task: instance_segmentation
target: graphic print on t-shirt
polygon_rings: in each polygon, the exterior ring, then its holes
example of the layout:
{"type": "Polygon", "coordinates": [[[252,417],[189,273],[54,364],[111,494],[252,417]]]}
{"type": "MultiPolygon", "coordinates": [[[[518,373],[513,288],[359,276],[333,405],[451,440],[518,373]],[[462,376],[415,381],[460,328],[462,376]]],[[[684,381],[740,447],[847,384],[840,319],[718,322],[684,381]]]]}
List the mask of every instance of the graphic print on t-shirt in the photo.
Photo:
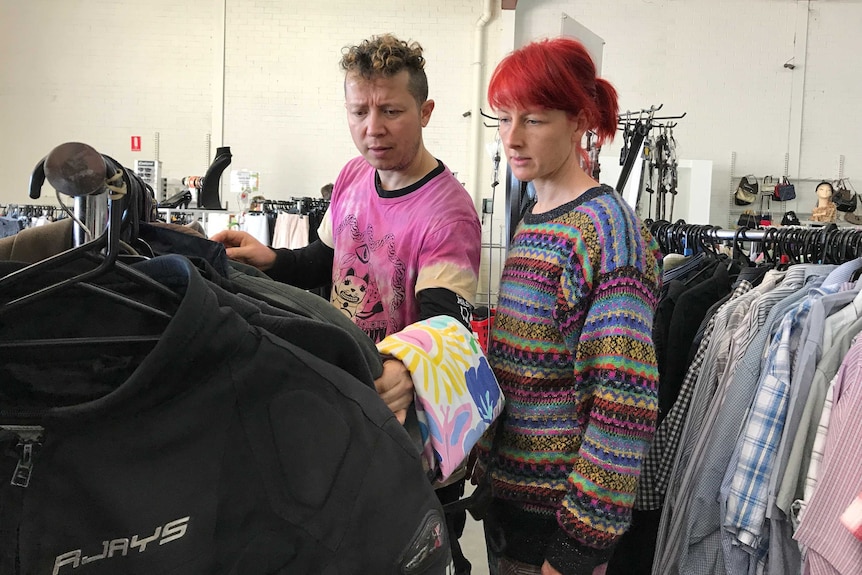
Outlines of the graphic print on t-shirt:
{"type": "Polygon", "coordinates": [[[333,300],[337,307],[352,320],[364,320],[372,317],[383,310],[382,303],[379,299],[379,292],[374,284],[369,282],[369,276],[366,272],[365,276],[359,277],[353,268],[349,268],[340,281],[333,285],[333,300]],[[365,305],[376,299],[370,309],[365,305]]]}
{"type": "Polygon", "coordinates": [[[333,281],[332,302],[376,342],[381,341],[388,333],[389,324],[397,318],[397,310],[405,300],[405,264],[397,257],[394,234],[387,234],[377,241],[374,237],[374,228],[370,225],[363,231],[359,230],[354,216],[348,216],[336,229],[335,236],[344,241],[350,241],[352,249],[348,249],[338,262],[333,281]],[[344,237],[340,237],[342,232],[348,232],[344,237]]]}

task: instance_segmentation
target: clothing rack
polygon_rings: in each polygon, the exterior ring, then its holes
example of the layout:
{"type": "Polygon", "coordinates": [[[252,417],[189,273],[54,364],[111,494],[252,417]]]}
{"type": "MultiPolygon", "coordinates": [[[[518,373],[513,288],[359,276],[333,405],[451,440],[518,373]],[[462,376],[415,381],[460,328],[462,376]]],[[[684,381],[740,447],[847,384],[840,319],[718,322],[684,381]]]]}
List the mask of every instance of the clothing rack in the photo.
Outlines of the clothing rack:
{"type": "Polygon", "coordinates": [[[317,212],[322,214],[329,206],[329,200],[320,198],[302,197],[292,197],[287,200],[272,200],[266,199],[257,201],[252,203],[252,208],[248,212],[252,214],[284,212],[305,215],[317,212]]]}
{"type": "Polygon", "coordinates": [[[52,205],[28,204],[21,204],[11,203],[9,204],[0,204],[0,213],[8,217],[13,213],[22,217],[37,217],[45,215],[49,217],[62,218],[67,214],[58,206],[52,205]]]}
{"type": "Polygon", "coordinates": [[[673,218],[673,206],[677,191],[677,159],[675,153],[675,142],[672,131],[679,123],[670,121],[684,118],[688,114],[659,116],[655,113],[663,108],[663,104],[633,112],[629,110],[619,115],[617,121],[623,133],[623,146],[620,159],[622,169],[615,189],[622,194],[636,161],[640,156],[642,165],[636,198],[636,210],[640,205],[647,165],[650,169],[650,179],[652,180],[652,170],[658,167],[659,175],[657,190],[651,189],[652,181],[648,190],[651,195],[657,192],[656,219],[673,218]],[[649,138],[650,132],[655,128],[662,131],[654,143],[649,138]],[[670,192],[670,215],[666,216],[667,207],[666,196],[670,192]]]}
{"type": "Polygon", "coordinates": [[[767,261],[778,264],[807,263],[839,263],[862,257],[862,228],[839,228],[834,222],[822,227],[787,226],[756,229],[742,227],[732,230],[709,225],[688,224],[683,221],[673,223],[658,220],[650,225],[650,231],[659,243],[663,253],[679,253],[688,255],[699,252],[715,253],[719,244],[731,246],[736,254],[742,252],[741,244],[747,242],[754,243],[753,252],[762,253],[767,261]]]}

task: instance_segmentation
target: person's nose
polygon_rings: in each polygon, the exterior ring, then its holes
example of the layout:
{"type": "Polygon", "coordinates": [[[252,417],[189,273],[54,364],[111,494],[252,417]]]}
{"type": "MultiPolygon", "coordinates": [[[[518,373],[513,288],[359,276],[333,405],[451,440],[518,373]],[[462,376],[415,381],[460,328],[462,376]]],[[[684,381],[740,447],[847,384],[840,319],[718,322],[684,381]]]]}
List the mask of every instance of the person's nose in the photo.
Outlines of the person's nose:
{"type": "Polygon", "coordinates": [[[385,120],[384,116],[380,111],[373,110],[368,113],[366,128],[368,135],[374,137],[382,135],[385,133],[385,120]]]}
{"type": "Polygon", "coordinates": [[[521,147],[522,143],[521,132],[517,124],[513,123],[500,130],[501,140],[505,147],[511,149],[521,147]]]}

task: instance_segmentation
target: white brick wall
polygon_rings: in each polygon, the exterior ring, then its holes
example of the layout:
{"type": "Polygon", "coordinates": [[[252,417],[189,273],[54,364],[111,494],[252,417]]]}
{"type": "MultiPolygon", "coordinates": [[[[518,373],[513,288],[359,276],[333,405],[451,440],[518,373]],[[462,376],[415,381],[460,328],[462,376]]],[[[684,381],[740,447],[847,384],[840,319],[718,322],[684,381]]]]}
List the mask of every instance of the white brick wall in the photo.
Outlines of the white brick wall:
{"type": "Polygon", "coordinates": [[[426,51],[430,96],[437,104],[424,134],[426,146],[455,171],[465,171],[469,121],[460,115],[470,108],[470,40],[480,7],[476,2],[455,1],[432,3],[395,0],[383,0],[372,5],[357,1],[308,3],[259,0],[252,2],[229,2],[227,17],[225,120],[225,142],[231,145],[238,165],[261,170],[261,188],[269,197],[316,196],[321,185],[334,180],[345,161],[357,154],[347,129],[343,104],[343,74],[339,66],[342,48],[373,34],[392,32],[402,38],[420,41],[426,51]]]}
{"type": "MultiPolygon", "coordinates": [[[[0,0],[0,203],[25,202],[29,174],[38,159],[63,141],[82,140],[131,167],[135,158],[151,158],[153,134],[159,131],[164,175],[172,179],[202,174],[206,168],[205,137],[220,124],[214,91],[221,7],[225,5],[224,138],[235,156],[231,167],[259,169],[263,194],[273,198],[317,194],[321,185],[334,179],[341,165],[356,153],[344,121],[340,49],[374,33],[389,32],[421,42],[427,51],[430,89],[437,106],[425,134],[426,145],[466,182],[470,182],[470,120],[461,115],[472,107],[471,88],[475,24],[482,11],[482,0],[398,0],[317,2],[294,0],[207,0],[128,2],[113,0],[0,0]],[[143,136],[143,152],[129,152],[130,135],[143,136]]],[[[725,226],[731,151],[737,152],[737,173],[781,174],[790,144],[801,141],[798,165],[791,165],[791,176],[814,179],[837,177],[839,155],[845,155],[845,174],[862,182],[862,145],[855,118],[862,102],[862,79],[855,68],[862,50],[862,1],[846,0],[519,0],[514,27],[517,42],[558,33],[564,12],[605,39],[603,73],[618,87],[622,110],[664,102],[664,113],[688,113],[675,132],[683,158],[713,160],[712,222],[725,226]],[[799,17],[808,13],[807,53],[798,55],[799,17]],[[792,81],[804,75],[804,92],[794,101],[792,81]],[[795,135],[788,130],[801,105],[803,122],[795,135]],[[793,72],[782,65],[796,55],[793,72]]],[[[486,77],[503,54],[502,22],[497,1],[488,33],[486,77]]],[[[805,211],[814,201],[814,182],[800,181],[800,201],[789,207],[805,211]]],[[[491,160],[483,151],[479,193],[490,196],[491,160]]],[[[503,184],[497,190],[494,240],[499,239],[503,184]]],[[[618,158],[620,141],[606,150],[610,161],[618,158]]]]}
{"type": "MultiPolygon", "coordinates": [[[[72,2],[61,0],[0,0],[0,203],[26,203],[29,175],[35,164],[55,146],[66,141],[83,141],[131,168],[137,158],[153,158],[154,132],[160,132],[160,155],[166,167],[166,175],[179,177],[201,171],[207,166],[204,143],[206,133],[211,130],[212,8],[213,0],[190,0],[180,3],[163,0],[136,3],[113,0],[85,0],[72,2]],[[130,153],[131,135],[142,136],[142,153],[130,153]]],[[[46,203],[57,203],[48,185],[42,193],[46,203]]]]}
{"type": "MultiPolygon", "coordinates": [[[[55,144],[81,139],[130,167],[137,158],[151,158],[153,134],[159,132],[163,176],[176,180],[187,175],[202,175],[206,167],[205,134],[214,134],[211,155],[215,154],[219,108],[213,104],[214,51],[222,3],[218,0],[196,0],[180,3],[155,0],[140,4],[106,0],[82,0],[74,3],[60,0],[0,0],[0,128],[5,137],[0,144],[0,172],[6,181],[0,188],[0,203],[24,201],[30,170],[55,144]],[[129,136],[143,136],[143,152],[130,153],[129,136]]],[[[313,2],[294,0],[226,0],[223,144],[232,147],[232,168],[249,168],[261,171],[261,191],[271,198],[318,194],[321,185],[334,180],[342,164],[356,153],[345,124],[340,60],[342,48],[375,33],[389,32],[420,42],[426,49],[430,94],[437,104],[424,137],[428,148],[462,176],[466,170],[470,120],[461,115],[471,107],[470,89],[474,24],[481,13],[482,3],[453,0],[431,3],[408,0],[313,2]]]]}

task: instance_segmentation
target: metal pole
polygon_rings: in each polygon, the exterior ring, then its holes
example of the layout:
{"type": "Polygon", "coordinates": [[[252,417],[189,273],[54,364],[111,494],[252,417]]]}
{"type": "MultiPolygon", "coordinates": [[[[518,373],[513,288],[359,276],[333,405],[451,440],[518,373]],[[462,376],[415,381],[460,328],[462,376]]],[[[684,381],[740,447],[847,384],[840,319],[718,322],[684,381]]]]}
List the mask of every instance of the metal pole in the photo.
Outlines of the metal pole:
{"type": "Polygon", "coordinates": [[[78,226],[73,226],[73,245],[77,247],[100,236],[106,229],[109,215],[107,197],[104,193],[92,195],[82,196],[76,196],[74,199],[74,206],[73,211],[76,217],[85,225],[92,235],[88,237],[84,230],[78,226]]]}

